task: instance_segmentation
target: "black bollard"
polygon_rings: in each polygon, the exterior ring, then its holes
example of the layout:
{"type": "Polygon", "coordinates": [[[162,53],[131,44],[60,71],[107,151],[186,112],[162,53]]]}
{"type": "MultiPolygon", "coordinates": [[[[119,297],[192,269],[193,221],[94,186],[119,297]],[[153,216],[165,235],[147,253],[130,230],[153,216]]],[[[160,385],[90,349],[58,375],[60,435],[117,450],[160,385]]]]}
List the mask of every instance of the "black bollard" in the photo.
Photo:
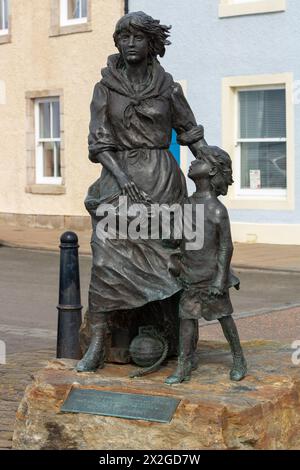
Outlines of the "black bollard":
{"type": "Polygon", "coordinates": [[[61,236],[60,253],[60,272],[59,291],[58,320],[57,345],[57,358],[81,359],[81,353],[79,339],[79,331],[82,321],[81,309],[82,310],[80,291],[79,264],[78,259],[78,236],[73,232],[66,232],[61,236]]]}

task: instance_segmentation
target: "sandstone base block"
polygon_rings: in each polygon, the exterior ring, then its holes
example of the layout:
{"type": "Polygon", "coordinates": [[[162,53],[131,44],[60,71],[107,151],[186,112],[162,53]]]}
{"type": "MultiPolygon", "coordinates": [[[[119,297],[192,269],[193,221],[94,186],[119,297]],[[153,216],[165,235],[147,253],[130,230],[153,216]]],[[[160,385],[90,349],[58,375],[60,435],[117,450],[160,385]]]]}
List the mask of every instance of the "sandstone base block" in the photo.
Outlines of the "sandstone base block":
{"type": "Polygon", "coordinates": [[[131,365],[108,364],[105,368],[94,373],[77,374],[74,370],[75,360],[53,360],[43,369],[37,373],[32,384],[28,386],[18,409],[13,444],[14,449],[36,449],[159,450],[246,449],[300,449],[300,368],[292,363],[292,351],[289,346],[267,341],[256,341],[243,344],[249,367],[249,374],[242,382],[230,382],[228,375],[231,364],[231,357],[226,345],[222,343],[202,342],[198,351],[199,365],[190,382],[172,386],[165,385],[164,381],[176,365],[176,361],[170,361],[162,367],[160,371],[139,379],[131,379],[127,376],[135,367],[131,365]],[[160,423],[78,413],[61,413],[60,409],[72,386],[85,387],[104,391],[169,396],[181,399],[180,403],[170,423],[160,423]]]}

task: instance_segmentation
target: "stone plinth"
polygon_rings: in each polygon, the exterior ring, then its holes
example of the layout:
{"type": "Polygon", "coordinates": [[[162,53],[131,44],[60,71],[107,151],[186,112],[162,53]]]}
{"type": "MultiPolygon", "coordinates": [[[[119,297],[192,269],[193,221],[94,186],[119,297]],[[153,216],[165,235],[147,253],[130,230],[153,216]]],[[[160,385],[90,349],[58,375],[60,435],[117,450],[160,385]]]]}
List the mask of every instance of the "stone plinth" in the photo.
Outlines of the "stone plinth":
{"type": "Polygon", "coordinates": [[[147,450],[170,449],[300,449],[300,367],[292,365],[290,348],[279,343],[259,341],[243,344],[249,367],[249,374],[241,383],[230,382],[228,376],[231,360],[228,350],[223,343],[201,342],[199,353],[199,365],[190,382],[174,386],[165,385],[164,380],[175,365],[175,361],[170,361],[158,372],[140,379],[129,379],[128,375],[134,366],[109,364],[102,370],[96,373],[77,374],[73,368],[75,361],[67,360],[54,360],[37,374],[32,384],[28,386],[18,410],[14,438],[14,449],[95,449],[99,450],[124,449],[142,449],[147,450]],[[59,409],[74,383],[94,389],[131,393],[170,396],[182,399],[172,420],[169,424],[83,414],[61,413],[59,409]]]}

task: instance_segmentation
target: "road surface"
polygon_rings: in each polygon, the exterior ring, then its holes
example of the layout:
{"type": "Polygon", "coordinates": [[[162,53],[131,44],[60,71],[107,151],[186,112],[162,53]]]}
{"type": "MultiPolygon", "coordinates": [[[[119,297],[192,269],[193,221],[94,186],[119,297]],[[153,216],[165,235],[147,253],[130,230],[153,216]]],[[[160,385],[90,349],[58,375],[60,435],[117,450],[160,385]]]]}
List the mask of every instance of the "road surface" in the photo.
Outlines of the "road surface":
{"type": "MultiPolygon", "coordinates": [[[[57,319],[59,262],[59,255],[55,253],[0,247],[0,340],[5,341],[8,353],[42,349],[50,347],[55,352],[57,319]]],[[[267,317],[266,312],[272,310],[284,307],[300,306],[300,274],[282,274],[278,273],[242,271],[238,273],[241,280],[241,291],[232,291],[232,299],[235,311],[235,315],[250,318],[254,316],[267,317]]],[[[82,302],[85,311],[87,305],[87,297],[91,263],[91,258],[83,255],[80,259],[80,267],[82,302]]],[[[256,337],[260,337],[260,331],[254,332],[256,337]]],[[[276,325],[274,325],[274,337],[276,340],[276,325]]],[[[256,323],[253,318],[251,324],[256,323]]],[[[216,331],[213,327],[210,331],[216,331]]]]}

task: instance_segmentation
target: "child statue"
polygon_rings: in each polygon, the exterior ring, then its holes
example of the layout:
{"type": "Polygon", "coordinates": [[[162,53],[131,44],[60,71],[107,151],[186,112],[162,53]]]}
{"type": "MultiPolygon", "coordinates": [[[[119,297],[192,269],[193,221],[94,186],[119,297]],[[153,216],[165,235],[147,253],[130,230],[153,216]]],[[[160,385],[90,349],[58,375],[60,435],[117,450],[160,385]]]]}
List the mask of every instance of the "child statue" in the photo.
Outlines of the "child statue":
{"type": "Polygon", "coordinates": [[[231,315],[233,311],[228,289],[233,286],[239,290],[239,279],[230,271],[230,265],[233,249],[228,212],[224,205],[218,200],[218,196],[227,194],[228,186],[233,183],[231,159],[227,153],[218,147],[205,146],[198,149],[196,157],[189,169],[188,177],[193,180],[196,186],[196,192],[186,200],[185,204],[192,205],[192,221],[193,230],[203,230],[204,241],[201,249],[187,249],[187,239],[183,237],[181,252],[180,277],[183,287],[179,308],[180,323],[178,364],[175,372],[165,380],[168,385],[177,384],[190,379],[194,363],[194,356],[198,331],[198,319],[201,317],[209,321],[218,319],[231,349],[233,364],[230,374],[230,380],[240,381],[247,374],[247,366],[241,346],[237,329],[231,315]],[[204,227],[196,227],[195,210],[197,205],[201,205],[204,210],[204,227]]]}

